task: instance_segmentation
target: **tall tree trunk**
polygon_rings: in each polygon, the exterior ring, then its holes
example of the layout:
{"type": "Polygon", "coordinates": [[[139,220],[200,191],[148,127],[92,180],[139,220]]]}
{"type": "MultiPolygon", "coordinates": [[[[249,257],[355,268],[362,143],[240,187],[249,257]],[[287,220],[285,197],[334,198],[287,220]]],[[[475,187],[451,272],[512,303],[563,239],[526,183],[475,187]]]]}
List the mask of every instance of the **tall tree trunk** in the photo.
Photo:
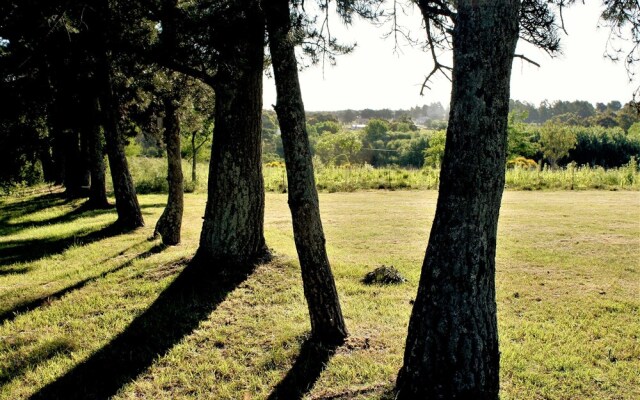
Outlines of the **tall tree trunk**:
{"type": "Polygon", "coordinates": [[[164,100],[165,115],[164,124],[165,129],[164,134],[165,143],[167,148],[168,172],[168,183],[169,191],[167,204],[155,228],[154,236],[159,233],[162,237],[162,242],[166,245],[177,245],[180,241],[181,227],[183,212],[183,195],[184,191],[183,184],[183,177],[181,161],[180,130],[178,111],[177,107],[170,95],[167,95],[164,100]]]}
{"type": "Polygon", "coordinates": [[[144,222],[125,154],[124,147],[124,139],[120,130],[119,121],[120,114],[117,99],[113,89],[112,68],[108,45],[108,22],[110,13],[108,0],[100,0],[97,9],[100,13],[94,16],[93,26],[96,31],[96,76],[99,92],[106,147],[112,178],[118,217],[116,223],[121,229],[126,230],[144,226],[144,222]]]}
{"type": "Polygon", "coordinates": [[[70,129],[66,129],[62,132],[63,138],[65,158],[64,156],[65,169],[64,181],[65,191],[65,195],[70,198],[78,198],[82,196],[82,158],[78,131],[70,129]]]}
{"type": "Polygon", "coordinates": [[[442,165],[438,203],[424,262],[417,295],[410,321],[403,366],[397,380],[398,399],[432,398],[453,399],[498,399],[499,383],[499,360],[495,289],[495,258],[498,217],[503,189],[507,138],[506,134],[511,66],[518,34],[519,0],[501,0],[489,3],[470,0],[462,0],[457,2],[457,13],[453,39],[454,56],[452,98],[445,153],[442,165]]]}
{"type": "Polygon", "coordinates": [[[197,257],[199,262],[220,261],[224,264],[244,263],[268,257],[268,253],[263,233],[264,211],[264,187],[261,166],[262,73],[264,54],[264,24],[256,4],[237,4],[229,12],[228,26],[221,26],[216,28],[229,30],[229,34],[224,36],[225,42],[220,45],[220,61],[214,84],[215,97],[215,126],[209,171],[208,196],[197,257]]]}
{"type": "Polygon", "coordinates": [[[88,205],[92,208],[106,208],[110,207],[107,197],[106,190],[106,182],[105,171],[106,169],[104,157],[103,138],[100,122],[100,108],[98,96],[94,96],[90,103],[91,108],[90,119],[87,128],[89,132],[88,144],[90,156],[90,171],[91,175],[88,205]]]}
{"type": "Polygon", "coordinates": [[[81,167],[80,172],[80,181],[84,197],[88,197],[89,193],[90,179],[91,175],[90,166],[90,159],[91,155],[90,150],[90,142],[91,132],[82,127],[80,134],[80,155],[81,159],[80,163],[81,167]]]}
{"type": "Polygon", "coordinates": [[[51,144],[52,140],[51,139],[42,142],[39,148],[39,158],[41,161],[43,169],[44,181],[53,183],[56,179],[57,174],[56,165],[53,159],[52,154],[52,148],[51,144]]]}
{"type": "Polygon", "coordinates": [[[289,36],[291,23],[290,23],[289,0],[263,0],[270,42],[269,43],[277,91],[277,103],[275,108],[281,128],[288,181],[288,195],[293,224],[294,238],[300,262],[305,296],[308,304],[313,338],[325,343],[341,343],[347,335],[336,288],[325,247],[325,239],[322,226],[310,148],[306,127],[305,113],[300,89],[294,45],[289,36]]]}
{"type": "Polygon", "coordinates": [[[197,153],[198,149],[196,148],[195,143],[196,135],[197,131],[193,131],[191,136],[192,156],[192,162],[191,179],[194,184],[197,180],[196,170],[197,164],[197,153]]]}
{"type": "Polygon", "coordinates": [[[51,167],[51,181],[57,185],[63,185],[65,181],[65,152],[64,133],[62,128],[61,128],[57,114],[57,107],[53,106],[48,116],[49,134],[51,138],[51,161],[52,159],[51,167]]]}
{"type": "Polygon", "coordinates": [[[64,131],[65,139],[65,184],[67,197],[72,198],[88,197],[89,178],[90,176],[88,159],[87,132],[82,132],[84,126],[77,131],[69,129],[64,131]]]}

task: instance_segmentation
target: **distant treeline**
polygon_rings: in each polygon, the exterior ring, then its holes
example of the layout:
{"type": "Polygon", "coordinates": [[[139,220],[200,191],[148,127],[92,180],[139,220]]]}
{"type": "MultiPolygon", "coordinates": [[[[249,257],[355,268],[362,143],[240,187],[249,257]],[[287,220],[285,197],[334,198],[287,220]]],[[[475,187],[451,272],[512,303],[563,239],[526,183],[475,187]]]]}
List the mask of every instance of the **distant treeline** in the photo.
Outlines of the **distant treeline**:
{"type": "MultiPolygon", "coordinates": [[[[618,167],[628,164],[632,158],[640,159],[640,118],[631,104],[623,105],[617,101],[598,103],[595,107],[584,101],[543,103],[538,107],[518,101],[511,101],[512,110],[509,115],[508,134],[508,166],[517,166],[531,168],[542,167],[545,163],[553,168],[571,163],[608,168],[618,167]],[[533,122],[530,113],[536,115],[533,122]]],[[[317,162],[333,165],[358,164],[366,163],[376,167],[395,166],[417,168],[427,166],[438,168],[444,153],[447,120],[440,119],[416,121],[411,114],[422,112],[423,108],[415,107],[409,110],[348,110],[332,112],[313,112],[307,114],[307,129],[312,149],[317,162]],[[362,115],[377,116],[368,119],[362,115]]],[[[266,111],[263,116],[263,148],[265,161],[279,161],[283,155],[275,114],[266,111]]],[[[442,117],[444,109],[437,103],[425,107],[427,111],[436,110],[430,115],[442,117]]]]}
{"type": "MultiPolygon", "coordinates": [[[[522,122],[540,124],[550,121],[562,124],[586,126],[619,127],[626,131],[637,118],[635,109],[629,104],[623,105],[618,99],[605,103],[599,102],[594,105],[587,101],[580,100],[570,101],[552,101],[544,100],[538,105],[529,102],[511,99],[510,104],[510,111],[522,114],[526,113],[526,117],[522,122]]],[[[438,102],[434,102],[421,106],[417,105],[408,109],[365,109],[357,110],[351,109],[335,111],[320,111],[306,112],[310,124],[321,122],[332,121],[347,124],[365,123],[371,119],[394,120],[410,118],[418,125],[436,129],[444,127],[441,122],[448,119],[449,109],[438,102]]]]}
{"type": "Polygon", "coordinates": [[[619,101],[616,100],[605,103],[598,102],[595,106],[586,101],[558,101],[550,102],[546,100],[542,102],[537,106],[529,102],[516,100],[510,100],[510,111],[514,111],[521,114],[526,113],[523,122],[540,124],[550,121],[562,124],[588,126],[600,126],[608,128],[615,127],[620,127],[626,131],[637,119],[637,112],[630,103],[624,105],[619,101]]]}
{"type": "Polygon", "coordinates": [[[307,116],[311,123],[331,120],[347,124],[373,119],[394,120],[409,117],[413,120],[419,122],[423,122],[429,120],[447,120],[449,111],[448,107],[444,107],[439,101],[421,106],[416,106],[409,109],[400,109],[394,110],[386,108],[382,109],[369,109],[355,110],[351,109],[335,111],[323,111],[307,112],[307,116]]]}

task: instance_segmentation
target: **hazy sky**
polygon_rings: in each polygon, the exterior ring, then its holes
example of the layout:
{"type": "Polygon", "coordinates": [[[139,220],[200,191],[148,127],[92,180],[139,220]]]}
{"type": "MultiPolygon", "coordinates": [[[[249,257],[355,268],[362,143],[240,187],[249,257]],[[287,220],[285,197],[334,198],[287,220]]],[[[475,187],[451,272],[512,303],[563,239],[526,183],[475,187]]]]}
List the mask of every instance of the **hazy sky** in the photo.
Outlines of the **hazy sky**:
{"type": "MultiPolygon", "coordinates": [[[[433,82],[432,91],[426,91],[424,96],[419,95],[422,81],[433,65],[428,54],[409,46],[403,46],[400,54],[393,54],[393,40],[380,38],[388,28],[376,27],[367,22],[358,21],[346,30],[339,26],[333,27],[332,33],[346,42],[357,42],[354,53],[338,57],[337,66],[312,66],[300,74],[302,92],[306,110],[310,111],[371,108],[375,109],[388,108],[392,109],[407,108],[439,101],[448,106],[451,87],[447,79],[441,76],[433,82]]],[[[541,64],[541,69],[518,59],[513,61],[511,98],[539,104],[543,100],[586,100],[592,103],[619,100],[623,102],[630,100],[634,85],[629,82],[623,63],[614,63],[603,57],[609,31],[605,28],[597,29],[600,7],[592,5],[577,5],[563,13],[569,36],[562,36],[563,54],[553,59],[543,52],[520,40],[516,52],[523,54],[541,64]]],[[[270,109],[276,98],[273,78],[264,78],[264,107],[270,109]]],[[[418,13],[408,17],[416,35],[421,35],[418,13]]]]}

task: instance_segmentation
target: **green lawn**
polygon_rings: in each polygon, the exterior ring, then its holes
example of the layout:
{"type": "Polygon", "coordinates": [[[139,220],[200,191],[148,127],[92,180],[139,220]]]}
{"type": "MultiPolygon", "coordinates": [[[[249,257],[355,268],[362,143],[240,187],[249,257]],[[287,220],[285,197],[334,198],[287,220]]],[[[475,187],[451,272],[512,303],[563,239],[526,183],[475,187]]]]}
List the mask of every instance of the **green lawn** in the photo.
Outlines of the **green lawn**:
{"type": "MultiPolygon", "coordinates": [[[[284,377],[287,385],[312,388],[305,396],[310,399],[387,399],[401,361],[407,325],[436,202],[436,191],[328,193],[320,196],[328,248],[350,336],[346,344],[331,352],[311,347],[305,340],[309,327],[294,246],[286,195],[268,193],[264,234],[278,258],[268,264],[259,266],[247,277],[240,273],[214,277],[186,266],[197,246],[205,200],[202,194],[187,194],[182,246],[167,248],[148,240],[165,201],[165,195],[140,195],[147,227],[115,237],[106,227],[115,220],[115,211],[82,211],[79,201],[68,202],[56,193],[0,199],[0,399],[38,398],[83,398],[95,393],[120,399],[147,398],[267,399],[284,377]],[[394,265],[409,281],[399,286],[364,286],[359,279],[379,264],[394,265]]],[[[502,399],[640,399],[640,192],[563,192],[506,192],[503,202],[497,260],[497,292],[502,360],[502,399]]]]}

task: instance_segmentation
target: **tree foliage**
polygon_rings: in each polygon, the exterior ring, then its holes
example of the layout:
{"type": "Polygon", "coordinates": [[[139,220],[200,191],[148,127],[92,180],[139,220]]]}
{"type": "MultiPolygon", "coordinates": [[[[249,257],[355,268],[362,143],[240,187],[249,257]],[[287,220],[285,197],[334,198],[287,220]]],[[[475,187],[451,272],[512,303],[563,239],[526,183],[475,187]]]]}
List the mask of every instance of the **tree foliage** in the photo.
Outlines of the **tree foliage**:
{"type": "Polygon", "coordinates": [[[540,144],[543,154],[549,161],[553,167],[557,167],[557,161],[561,158],[569,154],[569,151],[575,147],[577,139],[576,134],[567,125],[559,125],[549,122],[545,123],[540,130],[540,144]]]}

